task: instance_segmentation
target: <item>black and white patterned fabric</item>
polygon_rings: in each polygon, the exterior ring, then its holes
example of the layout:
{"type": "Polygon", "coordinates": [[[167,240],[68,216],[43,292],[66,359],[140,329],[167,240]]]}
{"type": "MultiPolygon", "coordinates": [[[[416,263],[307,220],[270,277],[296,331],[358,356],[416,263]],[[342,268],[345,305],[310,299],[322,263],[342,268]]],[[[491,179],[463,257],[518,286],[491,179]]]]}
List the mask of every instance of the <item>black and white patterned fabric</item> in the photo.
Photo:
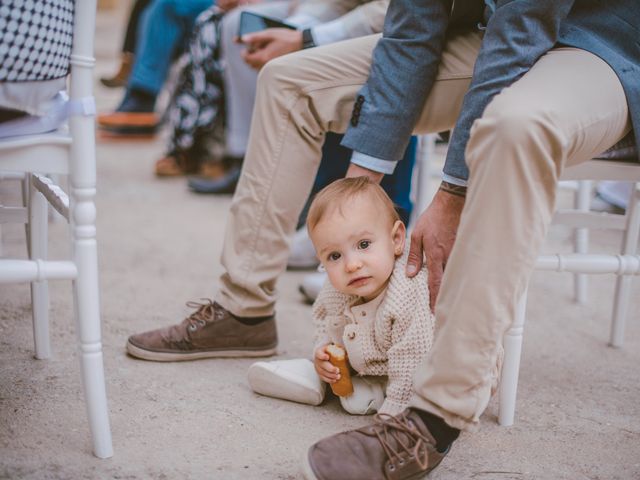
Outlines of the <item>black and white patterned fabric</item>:
{"type": "Polygon", "coordinates": [[[74,0],[0,0],[0,82],[38,81],[55,79],[66,76],[69,71],[73,34],[74,0]]]}
{"type": "Polygon", "coordinates": [[[223,138],[225,116],[224,111],[223,70],[220,60],[219,42],[221,13],[213,6],[198,16],[188,51],[188,60],[182,71],[167,115],[172,128],[168,149],[169,155],[184,154],[197,163],[199,163],[210,158],[213,151],[219,148],[223,138]]]}

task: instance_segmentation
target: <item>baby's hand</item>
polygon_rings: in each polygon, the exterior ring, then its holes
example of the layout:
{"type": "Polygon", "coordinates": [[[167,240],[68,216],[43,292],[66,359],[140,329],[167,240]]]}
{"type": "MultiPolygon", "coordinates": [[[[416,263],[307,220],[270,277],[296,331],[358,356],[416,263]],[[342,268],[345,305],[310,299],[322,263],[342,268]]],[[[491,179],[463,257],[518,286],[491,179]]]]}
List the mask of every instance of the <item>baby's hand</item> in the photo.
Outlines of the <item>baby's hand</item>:
{"type": "Polygon", "coordinates": [[[318,374],[323,381],[331,384],[336,382],[340,379],[340,375],[338,367],[336,367],[329,362],[329,354],[325,351],[327,344],[317,348],[314,354],[314,366],[318,374]]]}

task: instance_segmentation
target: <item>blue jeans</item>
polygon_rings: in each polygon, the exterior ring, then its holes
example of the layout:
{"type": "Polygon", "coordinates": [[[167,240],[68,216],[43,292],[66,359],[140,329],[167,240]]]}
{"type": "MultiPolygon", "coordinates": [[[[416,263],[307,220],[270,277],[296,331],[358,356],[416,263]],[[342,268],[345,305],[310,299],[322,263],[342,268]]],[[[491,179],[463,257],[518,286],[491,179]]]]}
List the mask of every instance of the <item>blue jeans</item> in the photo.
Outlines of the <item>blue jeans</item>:
{"type": "Polygon", "coordinates": [[[216,3],[212,0],[154,0],[151,4],[143,13],[140,20],[139,31],[136,49],[136,58],[133,69],[128,82],[128,89],[134,88],[155,95],[159,93],[166,79],[173,58],[187,45],[197,17],[202,12],[216,3]]]}
{"type": "MultiPolygon", "coordinates": [[[[308,210],[311,200],[315,194],[330,183],[346,175],[352,150],[340,145],[343,135],[332,133],[327,133],[322,152],[322,158],[310,196],[299,218],[298,228],[302,227],[305,223],[308,210]]],[[[412,211],[413,205],[410,198],[412,173],[416,158],[417,146],[417,137],[412,137],[403,158],[397,165],[394,173],[383,178],[381,185],[394,203],[403,222],[407,225],[412,211]]]]}

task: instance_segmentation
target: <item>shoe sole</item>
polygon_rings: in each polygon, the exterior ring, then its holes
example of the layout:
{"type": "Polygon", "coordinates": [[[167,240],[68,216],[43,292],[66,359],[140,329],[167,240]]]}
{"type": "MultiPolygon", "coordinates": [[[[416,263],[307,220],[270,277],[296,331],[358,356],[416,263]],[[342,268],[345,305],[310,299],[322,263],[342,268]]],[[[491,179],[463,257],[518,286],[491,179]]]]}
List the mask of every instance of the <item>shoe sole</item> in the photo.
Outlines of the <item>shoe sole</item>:
{"type": "Polygon", "coordinates": [[[303,453],[302,457],[301,466],[303,476],[305,480],[319,480],[313,471],[310,465],[308,458],[309,453],[308,450],[303,453]]]}
{"type": "Polygon", "coordinates": [[[132,356],[140,359],[163,362],[185,361],[212,358],[221,358],[264,357],[276,355],[277,351],[276,347],[266,349],[254,350],[217,350],[183,353],[160,352],[147,350],[136,346],[128,341],[126,347],[128,353],[132,356]]]}

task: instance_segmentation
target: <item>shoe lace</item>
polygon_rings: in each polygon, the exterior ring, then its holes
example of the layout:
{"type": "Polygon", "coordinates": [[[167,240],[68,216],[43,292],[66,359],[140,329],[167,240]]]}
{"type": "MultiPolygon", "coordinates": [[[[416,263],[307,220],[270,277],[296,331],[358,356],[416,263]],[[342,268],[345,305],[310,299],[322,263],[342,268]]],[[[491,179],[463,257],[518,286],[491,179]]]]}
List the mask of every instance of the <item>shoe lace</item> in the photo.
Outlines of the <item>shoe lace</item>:
{"type": "Polygon", "coordinates": [[[200,301],[187,301],[186,306],[197,310],[186,318],[188,324],[187,328],[191,331],[195,331],[198,327],[219,319],[223,315],[223,311],[215,306],[215,304],[211,299],[205,298],[201,298],[200,301]]]}
{"type": "Polygon", "coordinates": [[[390,470],[395,470],[396,463],[403,466],[404,462],[401,455],[402,451],[406,452],[410,457],[414,457],[421,469],[426,469],[428,465],[428,452],[426,448],[421,450],[421,446],[430,444],[431,440],[420,433],[413,422],[407,418],[407,413],[403,412],[402,414],[395,416],[387,414],[376,414],[374,417],[374,426],[373,431],[390,461],[389,466],[390,470]]]}

